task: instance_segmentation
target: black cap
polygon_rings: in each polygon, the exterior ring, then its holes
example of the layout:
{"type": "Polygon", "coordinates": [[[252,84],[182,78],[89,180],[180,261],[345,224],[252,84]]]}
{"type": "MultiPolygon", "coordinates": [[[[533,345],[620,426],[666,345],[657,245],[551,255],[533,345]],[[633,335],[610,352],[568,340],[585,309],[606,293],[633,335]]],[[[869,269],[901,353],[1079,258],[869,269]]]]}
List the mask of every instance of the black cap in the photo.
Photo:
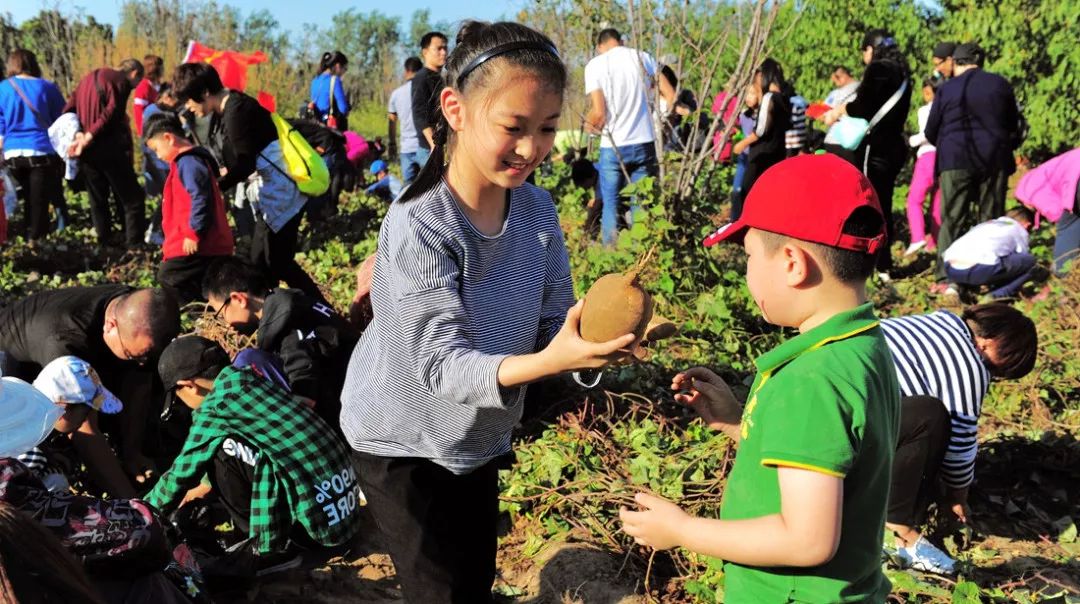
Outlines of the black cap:
{"type": "Polygon", "coordinates": [[[984,55],[983,51],[977,43],[972,42],[958,45],[953,54],[953,58],[955,62],[959,63],[976,65],[981,63],[984,55]]]}
{"type": "Polygon", "coordinates": [[[178,338],[174,340],[163,350],[158,363],[158,372],[166,389],[171,391],[178,381],[191,379],[201,375],[208,369],[215,367],[223,367],[230,364],[230,358],[224,349],[216,342],[200,336],[191,335],[178,338]]]}
{"type": "Polygon", "coordinates": [[[933,53],[933,57],[941,59],[945,59],[954,56],[954,53],[957,47],[957,44],[953,42],[939,42],[934,48],[933,53]]]}

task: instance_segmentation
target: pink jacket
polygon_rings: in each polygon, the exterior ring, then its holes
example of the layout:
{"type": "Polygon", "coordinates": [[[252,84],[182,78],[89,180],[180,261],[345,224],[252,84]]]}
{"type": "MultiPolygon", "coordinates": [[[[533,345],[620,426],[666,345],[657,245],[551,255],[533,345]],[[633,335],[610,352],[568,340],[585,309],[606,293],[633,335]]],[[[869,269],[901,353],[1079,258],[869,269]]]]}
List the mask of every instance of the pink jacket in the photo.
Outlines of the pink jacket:
{"type": "Polygon", "coordinates": [[[1023,176],[1018,184],[1015,195],[1018,200],[1032,208],[1050,220],[1055,222],[1059,220],[1064,212],[1071,210],[1076,202],[1077,187],[1080,182],[1080,147],[1055,157],[1033,169],[1023,176]]]}

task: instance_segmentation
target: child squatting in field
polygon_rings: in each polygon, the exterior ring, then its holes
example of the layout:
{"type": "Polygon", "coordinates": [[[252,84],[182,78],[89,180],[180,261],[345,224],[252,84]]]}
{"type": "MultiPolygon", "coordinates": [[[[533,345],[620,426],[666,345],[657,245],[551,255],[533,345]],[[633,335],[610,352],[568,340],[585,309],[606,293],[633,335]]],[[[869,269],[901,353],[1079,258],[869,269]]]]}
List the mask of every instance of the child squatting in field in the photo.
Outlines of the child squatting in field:
{"type": "Polygon", "coordinates": [[[623,530],[641,544],[658,549],[681,547],[725,560],[725,602],[883,602],[891,590],[880,563],[890,475],[899,421],[899,388],[889,348],[864,288],[885,238],[882,212],[870,182],[859,171],[838,157],[830,154],[789,158],[766,171],[748,195],[742,217],[707,239],[706,244],[741,241],[747,251],[747,285],[767,322],[797,329],[801,333],[755,360],[758,372],[744,410],[722,379],[704,367],[694,368],[673,377],[676,400],[692,407],[711,426],[738,440],[737,456],[723,495],[720,519],[691,517],[675,504],[642,492],[635,497],[641,511],[620,510],[623,530]]]}

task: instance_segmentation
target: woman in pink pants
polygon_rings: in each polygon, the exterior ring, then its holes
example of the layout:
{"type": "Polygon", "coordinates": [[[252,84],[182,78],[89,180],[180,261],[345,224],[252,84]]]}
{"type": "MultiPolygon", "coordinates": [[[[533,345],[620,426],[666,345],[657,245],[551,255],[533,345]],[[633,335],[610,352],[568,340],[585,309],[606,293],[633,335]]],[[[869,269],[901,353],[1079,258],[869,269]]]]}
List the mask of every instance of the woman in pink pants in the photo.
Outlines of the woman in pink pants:
{"type": "Polygon", "coordinates": [[[907,213],[911,235],[911,243],[905,252],[905,256],[913,255],[923,249],[932,250],[941,222],[941,195],[935,177],[936,148],[927,141],[924,132],[936,88],[942,80],[929,78],[923,81],[922,95],[926,104],[918,109],[919,132],[909,138],[909,144],[913,147],[917,147],[917,157],[907,200],[907,213]],[[924,203],[929,193],[933,194],[929,237],[926,230],[924,203]]]}

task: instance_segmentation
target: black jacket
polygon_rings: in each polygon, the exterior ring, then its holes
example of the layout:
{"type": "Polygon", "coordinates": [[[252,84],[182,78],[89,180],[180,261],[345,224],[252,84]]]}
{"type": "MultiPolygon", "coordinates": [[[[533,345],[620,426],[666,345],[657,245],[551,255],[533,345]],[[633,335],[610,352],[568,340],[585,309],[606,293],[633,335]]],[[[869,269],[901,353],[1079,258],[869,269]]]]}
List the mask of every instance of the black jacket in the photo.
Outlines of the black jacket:
{"type": "MultiPolygon", "coordinates": [[[[856,98],[847,104],[846,113],[850,116],[871,121],[874,116],[896,92],[905,81],[907,77],[903,68],[894,62],[886,61],[876,61],[867,65],[863,78],[856,92],[856,98]]],[[[907,89],[901,94],[898,101],[871,130],[863,141],[862,148],[856,151],[856,156],[861,157],[869,144],[871,156],[888,157],[895,163],[903,164],[907,158],[907,149],[904,133],[905,122],[910,111],[910,101],[912,90],[910,82],[907,89]]]]}
{"type": "Polygon", "coordinates": [[[223,135],[223,157],[228,173],[218,181],[221,190],[226,191],[247,179],[256,169],[256,158],[265,147],[278,139],[278,134],[268,111],[259,104],[257,100],[241,92],[230,91],[222,114],[215,121],[212,131],[219,130],[223,135]]]}
{"type": "Polygon", "coordinates": [[[318,405],[340,406],[340,395],[349,358],[358,338],[348,323],[331,308],[294,289],[276,289],[265,300],[257,338],[259,348],[275,354],[282,359],[285,373],[294,394],[315,400],[318,405]]]}
{"type": "Polygon", "coordinates": [[[936,167],[938,172],[959,169],[986,172],[1001,170],[1011,174],[1016,168],[1012,153],[1019,143],[1021,126],[1018,106],[1012,86],[1001,76],[975,68],[953,78],[941,86],[936,94],[925,129],[926,138],[937,147],[936,167]]]}
{"type": "Polygon", "coordinates": [[[434,128],[437,122],[439,105],[438,94],[441,89],[442,79],[441,74],[424,67],[413,77],[411,85],[411,100],[414,126],[419,140],[420,147],[430,150],[430,146],[423,132],[425,128],[434,128]]]}

